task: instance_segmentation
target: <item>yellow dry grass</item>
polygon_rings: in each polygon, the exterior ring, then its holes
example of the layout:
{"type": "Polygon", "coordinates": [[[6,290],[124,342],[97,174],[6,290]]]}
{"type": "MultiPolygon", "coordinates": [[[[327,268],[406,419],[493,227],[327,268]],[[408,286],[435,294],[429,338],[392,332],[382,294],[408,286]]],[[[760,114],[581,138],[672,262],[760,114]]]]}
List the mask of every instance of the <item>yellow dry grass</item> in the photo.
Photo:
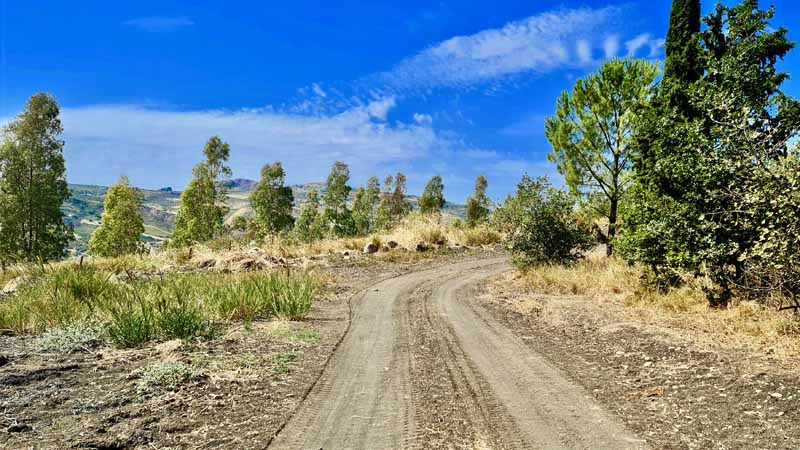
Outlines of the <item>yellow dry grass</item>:
{"type": "Polygon", "coordinates": [[[783,311],[751,301],[734,300],[727,309],[715,309],[709,307],[702,289],[705,280],[690,280],[683,286],[664,293],[642,287],[641,279],[643,274],[641,267],[629,265],[615,258],[606,258],[601,252],[594,252],[572,266],[542,266],[513,275],[511,279],[500,280],[498,284],[511,282],[515,291],[522,293],[521,298],[515,301],[523,312],[528,309],[539,314],[543,309],[552,314],[554,309],[575,308],[586,309],[605,316],[611,320],[641,325],[681,336],[709,348],[718,347],[744,349],[758,355],[769,354],[781,358],[800,358],[800,319],[790,312],[783,311]],[[540,301],[554,295],[574,297],[580,301],[563,302],[540,301]]]}

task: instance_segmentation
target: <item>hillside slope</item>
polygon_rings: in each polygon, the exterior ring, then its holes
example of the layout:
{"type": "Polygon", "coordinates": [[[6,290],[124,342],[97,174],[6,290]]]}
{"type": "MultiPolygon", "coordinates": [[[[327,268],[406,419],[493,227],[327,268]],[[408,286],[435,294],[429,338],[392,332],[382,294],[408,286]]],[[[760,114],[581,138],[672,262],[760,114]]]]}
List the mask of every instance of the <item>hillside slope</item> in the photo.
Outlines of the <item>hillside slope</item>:
{"type": "MultiPolygon", "coordinates": [[[[108,187],[104,186],[70,184],[71,198],[65,202],[62,208],[66,215],[66,219],[75,229],[75,239],[70,249],[78,254],[84,253],[91,235],[99,224],[103,210],[103,203],[108,187]]],[[[142,212],[145,224],[145,241],[153,243],[163,241],[171,235],[179,202],[180,192],[168,187],[158,190],[142,190],[144,201],[142,212]]],[[[229,218],[239,216],[252,217],[252,210],[249,205],[249,197],[258,182],[246,179],[234,179],[226,183],[229,189],[229,205],[231,209],[229,218]]],[[[325,184],[316,182],[292,186],[295,201],[294,206],[295,214],[299,213],[299,208],[306,200],[308,193],[315,188],[323,195],[325,184]]],[[[464,217],[465,205],[447,202],[444,209],[445,214],[457,217],[464,217]]],[[[415,208],[418,202],[418,196],[408,196],[415,208]]]]}

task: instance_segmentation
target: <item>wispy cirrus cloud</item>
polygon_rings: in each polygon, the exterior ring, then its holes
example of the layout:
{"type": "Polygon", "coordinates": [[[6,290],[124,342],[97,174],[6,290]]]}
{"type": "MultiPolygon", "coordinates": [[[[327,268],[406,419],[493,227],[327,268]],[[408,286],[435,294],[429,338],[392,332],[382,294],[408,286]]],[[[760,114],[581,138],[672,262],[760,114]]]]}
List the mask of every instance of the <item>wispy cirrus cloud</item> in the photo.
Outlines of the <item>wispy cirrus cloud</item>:
{"type": "Polygon", "coordinates": [[[169,16],[151,16],[131,19],[121,22],[123,26],[135,28],[149,32],[160,32],[173,31],[179,29],[190,27],[195,25],[194,21],[184,16],[171,17],[169,16]]]}
{"type": "Polygon", "coordinates": [[[284,162],[291,183],[324,179],[335,160],[346,161],[356,175],[383,173],[381,168],[425,159],[442,152],[452,152],[459,143],[439,134],[425,121],[388,123],[385,117],[395,105],[394,98],[385,98],[332,115],[304,115],[270,109],[227,111],[214,110],[192,111],[174,111],[131,105],[97,105],[61,109],[70,181],[80,183],[109,184],[121,175],[128,175],[135,184],[139,180],[147,180],[147,187],[170,186],[183,187],[190,177],[192,166],[198,162],[205,141],[212,135],[219,135],[232,146],[231,164],[238,176],[256,178],[262,164],[277,160],[284,162]]]}
{"type": "Polygon", "coordinates": [[[623,19],[626,7],[610,6],[602,8],[563,9],[544,13],[509,23],[500,28],[489,29],[470,35],[454,37],[434,45],[402,61],[392,69],[375,77],[379,81],[395,87],[420,88],[443,87],[462,87],[493,81],[520,74],[543,74],[561,69],[581,67],[597,62],[594,53],[601,52],[606,59],[619,54],[619,35],[607,32],[623,19]]]}

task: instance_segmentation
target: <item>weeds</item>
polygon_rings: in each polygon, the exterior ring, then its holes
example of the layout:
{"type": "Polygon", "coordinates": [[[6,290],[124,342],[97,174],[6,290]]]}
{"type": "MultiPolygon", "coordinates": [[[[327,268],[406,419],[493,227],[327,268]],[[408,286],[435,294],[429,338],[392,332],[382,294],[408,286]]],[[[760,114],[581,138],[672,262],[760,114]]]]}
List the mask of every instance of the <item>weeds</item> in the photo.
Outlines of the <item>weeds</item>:
{"type": "Polygon", "coordinates": [[[110,340],[115,346],[123,348],[131,348],[140,346],[156,337],[157,333],[154,314],[152,306],[140,300],[141,301],[123,301],[116,305],[109,308],[110,320],[106,326],[106,332],[110,340]]]}
{"type": "Polygon", "coordinates": [[[291,364],[296,360],[298,355],[292,352],[287,352],[283,353],[278,353],[272,357],[272,361],[274,365],[273,369],[274,373],[279,374],[285,374],[291,372],[291,364]]]}
{"type": "Polygon", "coordinates": [[[93,326],[83,323],[75,323],[70,325],[50,329],[38,340],[37,345],[40,351],[58,353],[68,353],[87,350],[101,343],[102,340],[100,334],[93,326]]]}
{"type": "Polygon", "coordinates": [[[190,367],[183,363],[179,362],[165,362],[159,364],[147,367],[141,371],[139,382],[137,384],[137,394],[143,396],[160,391],[174,391],[179,387],[197,376],[197,375],[190,367]]]}
{"type": "Polygon", "coordinates": [[[778,354],[789,355],[800,355],[800,342],[796,339],[800,334],[800,317],[753,301],[734,299],[727,308],[709,308],[704,289],[710,281],[703,278],[686,278],[680,287],[662,291],[643,283],[644,269],[613,258],[606,258],[599,252],[593,252],[586,258],[570,266],[555,265],[534,267],[522,272],[517,280],[518,288],[530,296],[545,295],[568,295],[607,304],[615,301],[626,308],[614,314],[622,314],[632,321],[670,328],[685,333],[696,334],[696,338],[713,345],[744,346],[756,349],[771,348],[778,354]]]}
{"type": "Polygon", "coordinates": [[[316,280],[308,276],[293,277],[271,274],[268,276],[257,279],[256,286],[261,297],[266,300],[272,314],[281,319],[288,320],[298,320],[304,318],[311,309],[313,297],[319,285],[316,280]]]}

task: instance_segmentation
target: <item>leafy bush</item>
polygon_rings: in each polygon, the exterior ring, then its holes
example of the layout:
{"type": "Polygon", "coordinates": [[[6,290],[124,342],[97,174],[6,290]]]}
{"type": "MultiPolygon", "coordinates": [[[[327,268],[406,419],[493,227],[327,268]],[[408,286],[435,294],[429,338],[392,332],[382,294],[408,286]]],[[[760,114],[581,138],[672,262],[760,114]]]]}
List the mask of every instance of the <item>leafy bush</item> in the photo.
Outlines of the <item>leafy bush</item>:
{"type": "Polygon", "coordinates": [[[552,187],[546,177],[533,179],[526,175],[517,187],[516,195],[508,197],[502,207],[495,212],[494,219],[496,224],[506,235],[509,249],[517,266],[523,268],[540,264],[563,264],[572,262],[581,256],[582,252],[590,248],[591,238],[587,231],[582,229],[576,220],[574,209],[574,201],[567,193],[552,187]]]}
{"type": "Polygon", "coordinates": [[[75,323],[66,326],[49,329],[38,341],[38,347],[41,351],[59,353],[68,353],[90,349],[101,342],[101,338],[98,332],[93,326],[83,323],[75,323]]]}
{"type": "Polygon", "coordinates": [[[147,395],[162,390],[173,391],[183,384],[198,376],[190,367],[180,362],[165,362],[156,365],[150,366],[142,370],[139,381],[137,384],[137,393],[140,395],[147,395]]]}

